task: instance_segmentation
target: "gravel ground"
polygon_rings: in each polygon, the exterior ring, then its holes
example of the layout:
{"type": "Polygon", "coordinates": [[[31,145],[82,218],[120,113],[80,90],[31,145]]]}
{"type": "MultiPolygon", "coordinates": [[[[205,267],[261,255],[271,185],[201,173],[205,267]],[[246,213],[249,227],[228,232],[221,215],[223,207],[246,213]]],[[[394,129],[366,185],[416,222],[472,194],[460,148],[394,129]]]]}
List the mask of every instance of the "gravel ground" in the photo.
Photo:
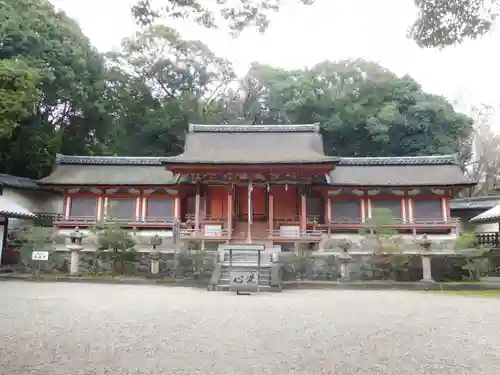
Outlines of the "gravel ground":
{"type": "Polygon", "coordinates": [[[217,375],[258,374],[291,375],[295,374],[444,375],[500,374],[500,299],[390,291],[295,291],[247,296],[170,287],[50,283],[0,282],[0,374],[44,375],[139,374],[190,374],[217,375]]]}

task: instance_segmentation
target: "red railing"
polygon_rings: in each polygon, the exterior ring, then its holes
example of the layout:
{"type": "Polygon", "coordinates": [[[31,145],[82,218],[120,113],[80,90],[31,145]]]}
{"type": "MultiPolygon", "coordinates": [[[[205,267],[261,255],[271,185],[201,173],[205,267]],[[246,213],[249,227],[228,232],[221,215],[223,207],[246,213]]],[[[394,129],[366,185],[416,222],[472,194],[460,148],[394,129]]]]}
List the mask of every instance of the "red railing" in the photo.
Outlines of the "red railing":
{"type": "Polygon", "coordinates": [[[320,230],[304,230],[290,231],[272,230],[268,231],[269,233],[269,237],[273,238],[288,239],[304,239],[314,241],[319,241],[326,234],[326,230],[318,229],[320,230]]]}
{"type": "MultiPolygon", "coordinates": [[[[227,217],[214,215],[205,215],[202,217],[200,217],[200,223],[207,222],[225,222],[227,221],[227,217]]],[[[185,215],[185,219],[191,221],[191,222],[195,222],[195,215],[189,214],[187,215],[185,215]]]]}
{"type": "MultiPolygon", "coordinates": [[[[459,219],[453,218],[445,220],[441,218],[417,219],[409,220],[405,220],[401,218],[393,218],[390,224],[382,225],[384,227],[393,228],[398,228],[405,227],[409,228],[418,227],[416,228],[425,227],[435,227],[439,228],[444,227],[456,227],[459,223],[459,219]]],[[[366,228],[372,228],[378,225],[367,220],[363,222],[361,219],[340,219],[338,220],[334,219],[327,222],[326,226],[333,228],[340,227],[350,227],[355,228],[359,227],[366,228]]]]}
{"type": "Polygon", "coordinates": [[[175,222],[175,218],[171,217],[161,217],[131,218],[117,218],[107,217],[97,220],[97,217],[87,216],[71,216],[67,217],[62,215],[56,215],[54,219],[54,224],[57,226],[92,226],[105,223],[114,223],[129,226],[173,226],[175,222]]]}
{"type": "Polygon", "coordinates": [[[208,231],[199,229],[200,230],[192,229],[180,229],[179,233],[179,237],[187,239],[190,238],[202,238],[206,239],[215,238],[217,239],[222,238],[229,238],[230,234],[228,229],[213,229],[208,231]]]}

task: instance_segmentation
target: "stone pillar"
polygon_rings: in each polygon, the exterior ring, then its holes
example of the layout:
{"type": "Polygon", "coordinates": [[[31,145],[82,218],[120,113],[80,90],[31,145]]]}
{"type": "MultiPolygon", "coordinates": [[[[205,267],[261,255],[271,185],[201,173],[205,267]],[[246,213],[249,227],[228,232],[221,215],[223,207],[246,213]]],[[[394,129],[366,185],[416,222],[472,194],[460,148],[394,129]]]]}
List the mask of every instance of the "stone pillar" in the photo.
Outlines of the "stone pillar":
{"type": "Polygon", "coordinates": [[[431,257],[428,255],[421,255],[422,265],[423,277],[420,282],[435,282],[432,276],[431,261],[431,257]]]}
{"type": "Polygon", "coordinates": [[[340,264],[340,280],[344,281],[349,280],[349,263],[352,258],[351,255],[344,250],[344,252],[340,254],[337,258],[340,264]]]}
{"type": "Polygon", "coordinates": [[[151,272],[153,275],[157,275],[159,272],[159,260],[155,258],[151,259],[151,272]]]}
{"type": "Polygon", "coordinates": [[[340,263],[340,272],[341,280],[348,280],[349,278],[349,267],[347,262],[344,262],[340,263]]]}
{"type": "Polygon", "coordinates": [[[70,252],[70,275],[77,275],[79,272],[79,253],[83,248],[83,246],[74,244],[72,244],[67,246],[67,247],[70,252]]]}

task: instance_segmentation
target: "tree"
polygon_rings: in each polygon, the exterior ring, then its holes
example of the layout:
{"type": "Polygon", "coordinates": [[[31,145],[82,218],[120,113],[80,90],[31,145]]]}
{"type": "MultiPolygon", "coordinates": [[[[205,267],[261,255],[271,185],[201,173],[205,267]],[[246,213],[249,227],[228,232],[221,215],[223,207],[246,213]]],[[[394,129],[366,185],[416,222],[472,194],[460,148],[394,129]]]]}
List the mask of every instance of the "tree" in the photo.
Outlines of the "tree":
{"type": "Polygon", "coordinates": [[[419,16],[409,31],[409,35],[421,47],[444,47],[460,43],[468,39],[473,39],[481,36],[490,31],[497,17],[500,3],[498,0],[413,0],[419,11],[419,16]]]}
{"type": "Polygon", "coordinates": [[[475,233],[462,233],[457,239],[455,245],[455,250],[457,254],[465,259],[466,263],[462,268],[464,270],[468,272],[469,280],[479,280],[482,274],[487,272],[490,268],[491,264],[489,257],[491,251],[484,247],[478,247],[476,244],[476,237],[475,233]]]}
{"type": "Polygon", "coordinates": [[[112,272],[113,276],[123,272],[124,268],[124,261],[135,254],[135,243],[129,230],[122,229],[119,225],[107,223],[100,228],[96,229],[95,232],[97,239],[97,251],[102,254],[108,255],[112,262],[112,272]]]}
{"type": "Polygon", "coordinates": [[[334,62],[323,62],[310,69],[289,71],[264,65],[254,64],[242,82],[238,93],[227,106],[238,121],[276,124],[319,122],[322,126],[326,154],[342,156],[403,156],[460,153],[464,161],[470,158],[470,147],[466,143],[472,132],[472,120],[454,110],[452,105],[441,97],[425,93],[417,82],[407,76],[399,77],[375,63],[359,59],[334,62]]]}
{"type": "MultiPolygon", "coordinates": [[[[200,0],[163,0],[161,8],[153,7],[151,0],[138,0],[132,9],[133,14],[138,23],[142,25],[151,24],[161,17],[166,16],[172,18],[190,18],[199,24],[209,28],[214,28],[226,24],[231,34],[237,35],[244,29],[248,27],[256,27],[260,32],[264,32],[269,26],[270,22],[269,16],[280,9],[284,4],[291,4],[300,2],[306,5],[314,4],[315,0],[223,0],[207,3],[200,0]]],[[[488,32],[494,23],[498,14],[500,0],[413,0],[418,12],[418,16],[414,24],[409,27],[408,35],[421,47],[444,47],[462,42],[467,39],[476,38],[488,32]]]]}
{"type": "Polygon", "coordinates": [[[473,158],[466,169],[467,173],[474,181],[479,181],[478,185],[474,188],[473,195],[486,195],[496,188],[500,182],[500,177],[499,173],[500,167],[500,136],[493,131],[492,127],[496,110],[493,106],[482,104],[471,109],[474,122],[474,131],[472,135],[472,142],[474,146],[474,153],[473,158]]]}
{"type": "Polygon", "coordinates": [[[402,238],[398,236],[397,230],[391,228],[395,223],[392,212],[388,209],[378,208],[373,208],[372,217],[366,220],[365,227],[360,229],[360,234],[374,239],[374,249],[372,259],[373,268],[372,273],[378,272],[385,278],[391,277],[395,279],[403,271],[407,270],[410,258],[407,254],[403,254],[403,242],[402,238]]]}
{"type": "Polygon", "coordinates": [[[0,138],[10,138],[15,128],[19,125],[19,121],[34,113],[37,103],[40,98],[40,91],[37,87],[39,76],[38,70],[31,68],[24,60],[16,60],[4,59],[0,61],[0,138]]]}
{"type": "MultiPolygon", "coordinates": [[[[18,81],[26,95],[19,103],[23,109],[11,120],[16,125],[8,138],[0,139],[0,168],[2,172],[37,178],[47,173],[51,167],[56,153],[90,154],[100,151],[100,142],[107,131],[107,124],[110,123],[106,106],[106,74],[102,57],[92,46],[74,21],[61,12],[57,12],[48,0],[3,0],[0,4],[0,33],[1,37],[0,60],[5,68],[6,60],[10,66],[16,65],[16,70],[2,70],[2,81],[11,80],[18,76],[18,81]],[[11,78],[6,77],[7,72],[11,78]]],[[[8,89],[11,96],[21,91],[8,89]]]]}
{"type": "Polygon", "coordinates": [[[116,140],[114,148],[117,152],[137,152],[143,155],[168,155],[182,153],[183,139],[188,122],[217,123],[220,118],[218,114],[224,108],[216,104],[229,83],[234,80],[235,76],[228,61],[218,57],[205,45],[198,41],[183,40],[174,29],[162,26],[151,26],[136,34],[134,38],[124,39],[120,51],[108,54],[111,77],[110,87],[114,90],[116,131],[112,138],[116,140]]]}
{"type": "MultiPolygon", "coordinates": [[[[57,262],[53,241],[52,232],[52,228],[41,227],[41,226],[30,225],[23,228],[16,234],[16,239],[19,245],[19,250],[22,262],[31,262],[33,251],[45,251],[49,253],[48,264],[53,265],[57,262]]],[[[34,271],[39,277],[39,266],[34,271]]]]}
{"type": "MultiPolygon", "coordinates": [[[[278,11],[283,2],[280,0],[221,0],[209,3],[198,0],[182,1],[184,0],[167,0],[163,1],[164,6],[157,8],[153,7],[151,0],[139,0],[132,8],[133,15],[139,24],[147,25],[152,23],[163,15],[173,18],[191,18],[196,22],[208,28],[215,28],[226,22],[229,29],[233,35],[237,35],[244,29],[248,27],[256,27],[260,32],[264,32],[268,27],[270,23],[269,14],[278,11]]],[[[300,2],[307,5],[313,4],[316,0],[286,0],[288,4],[295,2],[300,2]]]]}

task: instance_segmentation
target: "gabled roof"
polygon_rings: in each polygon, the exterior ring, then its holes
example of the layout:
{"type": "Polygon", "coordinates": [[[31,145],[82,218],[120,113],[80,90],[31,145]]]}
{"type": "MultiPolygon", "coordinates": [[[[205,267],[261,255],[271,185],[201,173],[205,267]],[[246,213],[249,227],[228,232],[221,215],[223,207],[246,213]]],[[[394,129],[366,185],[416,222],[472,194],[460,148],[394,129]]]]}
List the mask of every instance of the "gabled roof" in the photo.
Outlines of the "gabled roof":
{"type": "Polygon", "coordinates": [[[48,185],[71,186],[118,186],[116,185],[131,186],[171,185],[178,182],[178,179],[162,165],[162,158],[158,157],[126,157],[104,156],[70,156],[57,154],[54,169],[50,175],[38,181],[41,184],[48,185]]]}
{"type": "Polygon", "coordinates": [[[189,132],[186,136],[184,152],[178,156],[166,158],[165,164],[275,164],[287,164],[336,163],[339,158],[326,156],[323,149],[323,143],[318,124],[289,125],[201,125],[190,124],[189,132]]]}
{"type": "Polygon", "coordinates": [[[451,210],[469,210],[480,209],[487,210],[495,206],[500,203],[500,195],[491,195],[487,196],[481,196],[466,198],[459,198],[451,200],[450,205],[451,210]]]}
{"type": "Polygon", "coordinates": [[[0,185],[9,187],[27,189],[32,189],[34,190],[39,188],[39,187],[36,181],[28,178],[22,177],[6,174],[0,174],[0,185]]]}
{"type": "Polygon", "coordinates": [[[338,166],[329,175],[329,184],[337,186],[448,186],[470,186],[476,184],[465,176],[454,154],[433,156],[395,157],[369,157],[341,158],[338,166]]]}
{"type": "Polygon", "coordinates": [[[473,222],[495,222],[500,221],[500,203],[492,208],[474,217],[469,221],[473,222]]]}
{"type": "Polygon", "coordinates": [[[0,196],[0,216],[12,217],[17,218],[33,218],[37,216],[26,209],[4,196],[0,196]]]}

